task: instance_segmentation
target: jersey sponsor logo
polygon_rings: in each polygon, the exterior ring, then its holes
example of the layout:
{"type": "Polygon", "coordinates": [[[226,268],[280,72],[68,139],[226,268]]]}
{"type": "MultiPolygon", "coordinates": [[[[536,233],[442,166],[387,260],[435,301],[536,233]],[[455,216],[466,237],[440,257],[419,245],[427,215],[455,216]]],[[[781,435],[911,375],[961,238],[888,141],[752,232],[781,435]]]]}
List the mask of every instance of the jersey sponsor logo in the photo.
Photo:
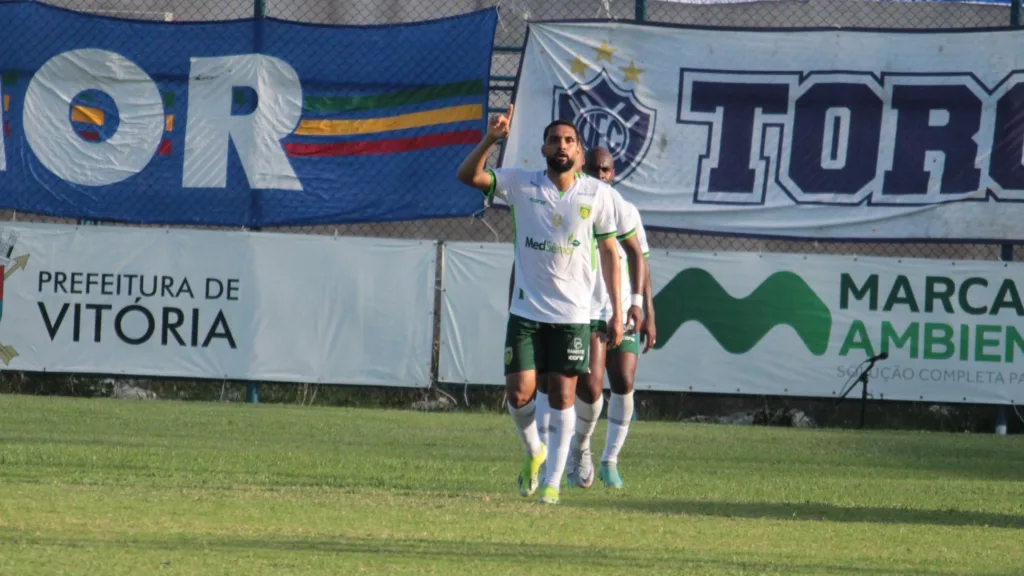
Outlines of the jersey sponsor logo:
{"type": "Polygon", "coordinates": [[[548,240],[536,240],[528,236],[525,239],[524,246],[530,249],[564,255],[571,255],[575,249],[582,244],[575,238],[574,234],[570,234],[566,244],[561,244],[548,240]]]}
{"type": "Polygon", "coordinates": [[[694,202],[707,204],[764,205],[768,187],[778,187],[796,203],[825,205],[920,206],[956,202],[1024,202],[1024,133],[1018,128],[1024,115],[1024,73],[1015,72],[988,84],[969,71],[951,71],[947,73],[799,72],[754,72],[681,69],[677,123],[707,126],[706,149],[684,170],[695,174],[694,202]]]}
{"type": "Polygon", "coordinates": [[[530,202],[546,206],[547,202],[543,199],[534,197],[530,197],[532,198],[529,198],[530,202]]]}
{"type": "Polygon", "coordinates": [[[586,150],[600,146],[608,149],[612,156],[616,174],[614,183],[618,183],[629,176],[642,161],[648,150],[653,139],[657,111],[638,100],[634,90],[629,90],[617,84],[604,69],[585,83],[575,83],[567,88],[556,86],[554,92],[553,119],[570,117],[577,127],[581,142],[586,150]]]}

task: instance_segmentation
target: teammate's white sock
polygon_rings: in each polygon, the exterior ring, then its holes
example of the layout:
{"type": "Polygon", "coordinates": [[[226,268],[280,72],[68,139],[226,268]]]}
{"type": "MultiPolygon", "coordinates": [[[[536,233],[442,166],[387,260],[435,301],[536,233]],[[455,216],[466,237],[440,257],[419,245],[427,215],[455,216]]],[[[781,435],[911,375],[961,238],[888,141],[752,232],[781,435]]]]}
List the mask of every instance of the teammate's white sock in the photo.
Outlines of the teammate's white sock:
{"type": "Polygon", "coordinates": [[[599,395],[594,403],[587,403],[578,397],[575,399],[574,404],[576,414],[575,433],[574,443],[583,451],[589,449],[591,437],[595,429],[604,405],[604,400],[603,395],[599,395]]]}
{"type": "Polygon", "coordinates": [[[536,417],[537,427],[541,442],[545,444],[549,444],[550,407],[548,395],[538,390],[536,397],[536,417]]]}
{"type": "Polygon", "coordinates": [[[532,400],[520,408],[514,408],[511,403],[508,404],[508,410],[513,420],[518,433],[527,455],[532,456],[538,455],[542,449],[535,418],[536,414],[536,403],[532,400]]]}
{"type": "Polygon", "coordinates": [[[560,486],[565,470],[566,462],[574,431],[575,413],[575,407],[571,406],[563,411],[551,408],[550,415],[549,437],[551,441],[548,460],[547,477],[544,484],[557,490],[560,486]]]}
{"type": "Polygon", "coordinates": [[[633,391],[625,395],[611,394],[608,411],[608,428],[605,449],[601,459],[602,462],[617,462],[617,457],[625,441],[634,409],[633,391]]]}

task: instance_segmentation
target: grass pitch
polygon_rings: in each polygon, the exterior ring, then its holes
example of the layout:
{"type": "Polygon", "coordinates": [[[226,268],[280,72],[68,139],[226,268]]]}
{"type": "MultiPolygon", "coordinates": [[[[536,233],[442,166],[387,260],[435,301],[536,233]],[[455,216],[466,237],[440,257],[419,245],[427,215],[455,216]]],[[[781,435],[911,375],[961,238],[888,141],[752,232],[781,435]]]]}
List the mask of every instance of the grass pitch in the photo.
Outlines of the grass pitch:
{"type": "MultiPolygon", "coordinates": [[[[521,452],[509,417],[491,414],[443,414],[287,406],[124,401],[1,396],[0,411],[0,574],[166,575],[227,574],[613,574],[988,575],[1024,573],[1024,441],[1019,437],[781,429],[636,422],[619,464],[626,489],[562,489],[562,504],[546,508],[514,491],[521,452]]],[[[603,446],[605,421],[601,420],[594,444],[603,446]]]]}

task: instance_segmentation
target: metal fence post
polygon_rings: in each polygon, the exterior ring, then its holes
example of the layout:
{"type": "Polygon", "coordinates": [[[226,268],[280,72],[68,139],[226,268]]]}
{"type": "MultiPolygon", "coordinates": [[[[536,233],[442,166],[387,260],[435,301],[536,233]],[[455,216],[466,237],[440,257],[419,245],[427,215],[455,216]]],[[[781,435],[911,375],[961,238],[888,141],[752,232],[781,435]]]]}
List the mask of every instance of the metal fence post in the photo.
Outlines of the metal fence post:
{"type": "MultiPolygon", "coordinates": [[[[254,53],[261,53],[263,45],[263,22],[266,15],[266,11],[265,0],[254,0],[253,9],[254,24],[253,35],[254,53]]],[[[246,399],[246,403],[258,404],[258,382],[247,382],[246,399]]],[[[259,191],[253,190],[251,193],[251,209],[254,216],[259,215],[260,205],[260,200],[259,191]]],[[[252,227],[251,231],[260,231],[261,227],[252,227]]]]}
{"type": "MultiPolygon", "coordinates": [[[[1006,405],[999,405],[997,409],[995,430],[995,434],[1000,435],[1006,435],[1007,431],[1007,414],[1008,410],[1006,405]]],[[[1021,0],[1011,0],[1010,23],[1010,27],[1019,27],[1021,24],[1021,0]]],[[[1000,257],[1002,261],[1008,262],[1013,260],[1013,252],[1014,246],[1011,244],[1002,244],[1000,257]]]]}
{"type": "MultiPolygon", "coordinates": [[[[998,405],[997,409],[995,430],[995,434],[1000,435],[1007,435],[1007,427],[1008,409],[1006,405],[998,405]]],[[[1003,244],[1001,247],[1001,252],[1000,256],[1002,261],[1009,262],[1013,260],[1014,244],[1003,244]]],[[[1021,0],[1013,0],[1013,4],[1016,8],[1016,11],[1011,13],[1016,15],[1017,21],[1019,24],[1020,12],[1020,6],[1021,0]]]]}
{"type": "MultiPolygon", "coordinates": [[[[647,0],[635,0],[635,20],[640,21],[646,20],[647,4],[647,0]]],[[[1019,3],[1020,0],[1014,0],[1019,3]]]]}

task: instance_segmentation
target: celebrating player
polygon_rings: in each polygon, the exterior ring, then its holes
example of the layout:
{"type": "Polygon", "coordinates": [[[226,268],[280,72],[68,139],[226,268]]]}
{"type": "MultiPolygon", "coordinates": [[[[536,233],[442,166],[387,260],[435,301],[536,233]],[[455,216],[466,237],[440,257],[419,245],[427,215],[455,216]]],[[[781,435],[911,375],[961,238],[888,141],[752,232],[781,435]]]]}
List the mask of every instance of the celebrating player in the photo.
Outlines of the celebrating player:
{"type": "MultiPolygon", "coordinates": [[[[617,229],[620,245],[618,249],[622,274],[634,274],[621,282],[624,289],[639,283],[646,273],[645,252],[634,233],[639,222],[639,214],[613,189],[614,204],[617,212],[626,214],[625,218],[617,218],[617,225],[625,227],[617,229]]],[[[604,358],[607,327],[606,322],[611,314],[611,307],[596,259],[592,259],[595,287],[605,298],[595,303],[592,299],[592,310],[590,350],[590,367],[592,372],[597,366],[600,372],[598,380],[603,379],[605,362],[604,358]],[[594,316],[595,312],[604,312],[604,316],[594,316]],[[595,360],[595,350],[600,354],[595,360]]],[[[587,387],[577,387],[574,405],[576,413],[576,435],[585,435],[589,447],[589,440],[601,412],[603,400],[599,383],[596,402],[587,387]]],[[[537,382],[536,411],[535,417],[541,442],[547,444],[550,424],[550,417],[547,379],[542,375],[537,382]]],[[[510,275],[508,301],[511,308],[515,270],[514,263],[510,275]]],[[[584,170],[585,158],[582,147],[574,170],[584,170]]],[[[541,467],[540,476],[542,483],[547,476],[547,461],[541,467]]],[[[629,310],[631,306],[629,298],[623,298],[623,309],[629,310]]],[[[612,166],[612,178],[598,178],[610,186],[615,172],[612,166]]],[[[635,339],[634,331],[630,330],[622,337],[635,339]]],[[[610,163],[612,157],[601,147],[610,163]]],[[[637,316],[641,314],[639,306],[633,313],[637,316]]],[[[570,476],[569,483],[573,486],[573,480],[570,476]]]]}
{"type": "MultiPolygon", "coordinates": [[[[590,440],[603,407],[602,393],[606,363],[612,392],[609,404],[606,444],[598,475],[607,487],[622,488],[622,481],[618,473],[617,458],[626,438],[633,412],[633,383],[639,351],[636,333],[626,331],[620,346],[607,345],[601,334],[612,309],[612,304],[602,280],[603,275],[598,274],[593,295],[591,328],[590,373],[586,379],[586,385],[578,387],[575,405],[577,417],[576,428],[571,445],[567,473],[568,486],[588,488],[595,478],[590,448],[590,440]]],[[[655,342],[655,321],[649,270],[644,259],[642,274],[634,262],[634,258],[624,258],[631,249],[641,252],[645,260],[649,250],[638,210],[631,204],[621,200],[629,214],[628,221],[635,225],[636,236],[625,243],[626,252],[620,246],[620,264],[630,266],[620,274],[622,285],[619,293],[623,299],[621,306],[627,309],[632,305],[644,305],[645,316],[640,332],[647,352],[655,342]],[[639,284],[643,290],[635,289],[639,284]]],[[[614,159],[606,149],[597,147],[588,152],[585,165],[586,174],[610,184],[615,180],[614,159]]]]}
{"type": "Polygon", "coordinates": [[[511,207],[515,224],[515,273],[514,292],[506,331],[504,359],[509,410],[526,453],[518,481],[520,495],[531,496],[539,489],[538,473],[549,449],[540,441],[535,420],[534,394],[538,375],[548,376],[551,417],[551,449],[553,460],[539,498],[542,503],[557,503],[575,420],[573,400],[578,375],[589,372],[589,315],[594,272],[591,266],[591,244],[596,241],[607,285],[616,287],[609,338],[616,346],[622,339],[623,315],[618,297],[619,273],[615,236],[617,228],[611,188],[596,179],[579,176],[572,170],[579,150],[576,126],[566,121],[554,121],[545,128],[541,151],[547,162],[547,171],[528,171],[517,169],[484,170],[485,161],[491,146],[508,135],[513,112],[511,105],[508,114],[493,117],[485,136],[459,167],[457,177],[465,184],[505,200],[511,207]]]}

